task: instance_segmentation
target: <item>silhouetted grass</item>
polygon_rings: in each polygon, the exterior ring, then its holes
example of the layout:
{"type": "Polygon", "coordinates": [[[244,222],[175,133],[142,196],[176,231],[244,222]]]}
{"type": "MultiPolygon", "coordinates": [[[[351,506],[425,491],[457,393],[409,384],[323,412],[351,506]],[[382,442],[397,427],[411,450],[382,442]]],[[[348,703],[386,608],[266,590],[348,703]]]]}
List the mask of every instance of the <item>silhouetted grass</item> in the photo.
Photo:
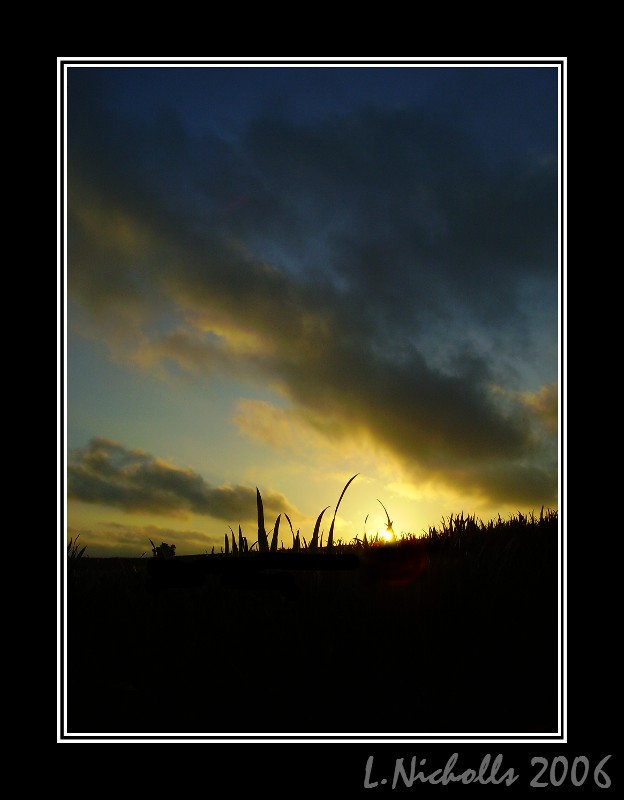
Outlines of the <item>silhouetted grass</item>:
{"type": "Polygon", "coordinates": [[[151,559],[81,559],[68,598],[68,721],[70,732],[97,733],[301,734],[544,733],[557,731],[558,512],[483,522],[464,514],[450,517],[421,537],[408,535],[387,546],[361,539],[319,545],[320,514],[309,544],[293,533],[293,548],[277,550],[269,540],[259,514],[258,527],[260,547],[247,547],[239,526],[238,546],[216,555],[172,558],[163,563],[189,566],[158,592],[147,591],[151,559]],[[358,569],[279,569],[279,554],[309,556],[356,554],[358,569]],[[206,565],[236,563],[250,567],[212,572],[206,565]],[[256,570],[253,563],[273,565],[256,570]]]}

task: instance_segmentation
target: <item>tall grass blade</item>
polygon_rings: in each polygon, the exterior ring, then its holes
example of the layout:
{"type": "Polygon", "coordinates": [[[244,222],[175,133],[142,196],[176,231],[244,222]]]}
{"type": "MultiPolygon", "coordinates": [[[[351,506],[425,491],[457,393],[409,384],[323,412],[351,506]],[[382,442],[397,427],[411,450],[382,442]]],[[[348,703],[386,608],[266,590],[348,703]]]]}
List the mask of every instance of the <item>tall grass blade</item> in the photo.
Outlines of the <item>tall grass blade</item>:
{"type": "Polygon", "coordinates": [[[378,498],[378,502],[382,505],[387,518],[386,527],[386,532],[391,534],[394,540],[396,540],[396,536],[392,526],[393,524],[390,518],[387,510],[383,503],[378,498]]]}
{"type": "Polygon", "coordinates": [[[239,551],[237,545],[234,532],[230,525],[230,529],[232,538],[232,552],[234,555],[238,555],[239,551]]]}
{"type": "Polygon", "coordinates": [[[269,552],[269,546],[267,534],[264,525],[264,516],[262,499],[258,487],[257,490],[257,499],[258,521],[258,548],[260,552],[269,552]]]}
{"type": "Polygon", "coordinates": [[[281,514],[277,517],[274,529],[270,547],[270,552],[277,552],[278,534],[281,516],[281,514]]]}
{"type": "Polygon", "coordinates": [[[391,521],[387,510],[383,503],[378,498],[378,501],[382,506],[386,515],[387,519],[387,529],[390,530],[392,526],[392,521],[391,521]]]}
{"type": "Polygon", "coordinates": [[[327,542],[327,549],[333,549],[333,534],[335,521],[338,509],[342,499],[347,489],[350,484],[360,473],[356,473],[347,483],[343,489],[335,509],[334,516],[331,524],[327,542]]]}
{"type": "Polygon", "coordinates": [[[288,515],[285,512],[285,516],[289,524],[291,532],[293,542],[293,546],[294,548],[295,536],[293,528],[292,523],[288,515]]]}
{"type": "Polygon", "coordinates": [[[310,550],[314,551],[318,549],[319,543],[319,532],[321,520],[325,511],[330,507],[328,506],[322,510],[317,519],[316,522],[312,538],[309,547],[310,550]]]}

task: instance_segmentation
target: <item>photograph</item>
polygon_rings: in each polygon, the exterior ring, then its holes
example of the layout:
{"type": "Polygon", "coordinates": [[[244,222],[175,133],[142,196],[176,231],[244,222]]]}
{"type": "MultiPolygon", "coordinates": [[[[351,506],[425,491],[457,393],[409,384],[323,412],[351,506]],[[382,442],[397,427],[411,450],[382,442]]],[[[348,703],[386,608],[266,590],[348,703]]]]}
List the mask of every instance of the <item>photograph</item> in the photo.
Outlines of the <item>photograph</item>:
{"type": "MultiPolygon", "coordinates": [[[[565,361],[566,342],[564,58],[415,58],[57,57],[59,430],[58,567],[58,741],[360,743],[566,741],[565,361]]],[[[355,782],[366,789],[427,780],[427,765],[381,756],[365,746],[355,782]]],[[[448,743],[437,767],[480,782],[511,780],[509,760],[472,758],[447,764],[455,749],[448,743]]]]}

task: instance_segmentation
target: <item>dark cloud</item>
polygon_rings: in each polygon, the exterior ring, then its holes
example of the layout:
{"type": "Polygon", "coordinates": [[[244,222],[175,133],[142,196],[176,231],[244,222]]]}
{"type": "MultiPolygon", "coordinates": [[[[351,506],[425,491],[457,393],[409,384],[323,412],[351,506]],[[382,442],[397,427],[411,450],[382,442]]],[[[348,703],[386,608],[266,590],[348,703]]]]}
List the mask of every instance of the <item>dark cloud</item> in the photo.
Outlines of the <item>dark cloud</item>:
{"type": "MultiPolygon", "coordinates": [[[[503,159],[489,158],[475,137],[436,109],[432,100],[425,108],[360,108],[303,124],[276,116],[253,120],[236,141],[213,132],[191,136],[180,117],[163,113],[151,120],[117,111],[108,96],[81,74],[69,96],[69,282],[73,297],[95,313],[119,314],[119,297],[127,298],[144,345],[192,370],[234,367],[279,383],[295,405],[314,418],[332,420],[346,438],[351,428],[364,428],[407,464],[443,477],[455,487],[469,484],[492,499],[551,502],[556,495],[556,464],[544,465],[544,441],[535,441],[532,405],[502,397],[493,389],[526,390],[524,372],[535,370],[545,343],[535,341],[536,318],[526,301],[527,286],[542,299],[539,322],[551,348],[557,333],[557,206],[556,141],[539,133],[528,148],[508,148],[503,159]],[[219,348],[203,340],[207,329],[219,337],[219,348]],[[157,334],[148,327],[155,317],[162,322],[157,334]]],[[[136,461],[132,487],[80,471],[72,480],[84,497],[93,494],[123,507],[128,489],[135,503],[158,484],[163,508],[173,508],[170,498],[182,496],[187,508],[238,508],[250,498],[213,495],[199,476],[136,461]],[[147,471],[149,491],[139,479],[147,471]]],[[[555,380],[555,357],[538,372],[544,383],[555,380]]],[[[136,352],[138,342],[128,339],[125,346],[136,352]]]]}
{"type": "MultiPolygon", "coordinates": [[[[262,177],[264,194],[274,196],[286,209],[280,241],[299,249],[306,270],[322,271],[330,282],[348,287],[346,299],[374,329],[376,316],[389,315],[398,334],[450,317],[472,315],[482,325],[494,321],[501,326],[524,324],[517,307],[517,292],[523,281],[535,276],[552,284],[557,274],[557,187],[555,162],[529,159],[493,169],[480,155],[476,144],[445,122],[417,109],[394,112],[366,109],[311,131],[276,121],[265,121],[252,128],[249,137],[250,162],[262,177]]],[[[262,238],[265,222],[249,209],[246,235],[262,238]]]]}
{"type": "MultiPolygon", "coordinates": [[[[128,512],[144,512],[174,517],[192,514],[204,515],[227,521],[229,524],[257,520],[256,487],[230,486],[213,487],[191,469],[182,469],[168,464],[141,450],[128,450],[124,446],[101,437],[95,437],[86,447],[73,450],[68,457],[68,499],[120,508],[128,512]]],[[[260,489],[265,511],[269,516],[284,513],[291,515],[297,513],[281,494],[260,489]]]]}

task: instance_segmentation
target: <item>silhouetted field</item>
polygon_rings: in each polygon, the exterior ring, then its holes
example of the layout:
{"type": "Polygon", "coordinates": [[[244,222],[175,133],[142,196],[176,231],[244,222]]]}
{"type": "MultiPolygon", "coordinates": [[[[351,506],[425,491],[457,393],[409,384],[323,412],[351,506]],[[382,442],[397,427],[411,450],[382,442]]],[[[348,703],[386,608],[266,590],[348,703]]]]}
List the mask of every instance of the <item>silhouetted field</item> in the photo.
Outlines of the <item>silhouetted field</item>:
{"type": "Polygon", "coordinates": [[[558,723],[558,528],[556,511],[536,519],[523,517],[479,526],[463,517],[422,539],[364,549],[359,543],[332,549],[332,553],[357,555],[356,568],[325,570],[317,559],[313,569],[283,568],[284,562],[252,562],[254,553],[174,558],[175,578],[154,581],[154,559],[70,559],[67,632],[68,732],[78,734],[337,735],[505,734],[554,734],[558,723]],[[250,569],[215,569],[214,565],[232,562],[253,564],[250,569]]]}

